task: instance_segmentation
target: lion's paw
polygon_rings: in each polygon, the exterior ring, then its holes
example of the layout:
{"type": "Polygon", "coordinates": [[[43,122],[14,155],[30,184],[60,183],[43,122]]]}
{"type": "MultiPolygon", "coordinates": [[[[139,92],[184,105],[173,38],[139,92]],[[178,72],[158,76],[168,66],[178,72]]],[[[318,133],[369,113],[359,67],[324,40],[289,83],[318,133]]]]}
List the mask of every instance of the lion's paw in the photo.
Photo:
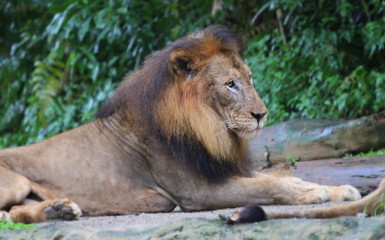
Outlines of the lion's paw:
{"type": "Polygon", "coordinates": [[[322,188],[314,188],[312,189],[305,191],[307,192],[302,193],[299,199],[299,204],[316,204],[323,203],[329,201],[330,197],[328,193],[329,192],[322,188]]]}
{"type": "Polygon", "coordinates": [[[360,193],[355,187],[348,185],[341,185],[343,186],[333,187],[329,187],[330,200],[333,201],[352,201],[357,200],[361,198],[361,194],[360,193]]]}
{"type": "Polygon", "coordinates": [[[82,214],[80,207],[77,204],[73,202],[68,200],[63,200],[65,201],[58,201],[51,205],[45,208],[46,219],[49,220],[55,220],[59,219],[64,220],[74,220],[79,219],[79,218],[82,214]]]}
{"type": "Polygon", "coordinates": [[[6,221],[10,220],[10,216],[8,212],[4,211],[0,211],[0,221],[6,221]]]}

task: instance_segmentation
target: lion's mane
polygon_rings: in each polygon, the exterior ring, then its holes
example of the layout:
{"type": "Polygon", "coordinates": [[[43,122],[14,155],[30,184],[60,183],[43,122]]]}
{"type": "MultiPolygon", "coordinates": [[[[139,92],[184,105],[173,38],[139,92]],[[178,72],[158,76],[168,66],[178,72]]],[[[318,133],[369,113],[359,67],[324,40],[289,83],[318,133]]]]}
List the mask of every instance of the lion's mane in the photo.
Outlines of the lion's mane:
{"type": "MultiPolygon", "coordinates": [[[[209,27],[202,31],[175,42],[169,46],[148,56],[140,68],[127,76],[112,96],[102,107],[96,117],[101,119],[119,117],[124,120],[126,114],[134,114],[138,122],[144,127],[147,134],[155,137],[173,156],[198,174],[206,177],[209,182],[217,182],[235,175],[249,175],[248,145],[246,141],[238,137],[235,133],[228,131],[224,123],[207,102],[205,82],[201,81],[190,81],[186,83],[185,79],[192,76],[197,71],[209,63],[211,56],[222,53],[233,53],[238,54],[241,47],[239,38],[226,27],[217,25],[209,27]]],[[[127,124],[121,121],[122,125],[127,124]]]]}

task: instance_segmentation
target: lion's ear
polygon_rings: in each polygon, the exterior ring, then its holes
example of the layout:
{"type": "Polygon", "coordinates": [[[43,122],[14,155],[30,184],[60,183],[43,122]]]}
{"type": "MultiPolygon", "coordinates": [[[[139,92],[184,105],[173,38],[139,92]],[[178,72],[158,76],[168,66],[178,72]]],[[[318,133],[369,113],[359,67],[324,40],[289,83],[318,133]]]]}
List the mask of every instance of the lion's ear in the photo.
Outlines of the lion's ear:
{"type": "Polygon", "coordinates": [[[174,73],[178,75],[187,75],[191,73],[190,63],[192,62],[191,55],[190,57],[184,49],[179,48],[172,51],[170,55],[170,62],[171,68],[174,73]]]}

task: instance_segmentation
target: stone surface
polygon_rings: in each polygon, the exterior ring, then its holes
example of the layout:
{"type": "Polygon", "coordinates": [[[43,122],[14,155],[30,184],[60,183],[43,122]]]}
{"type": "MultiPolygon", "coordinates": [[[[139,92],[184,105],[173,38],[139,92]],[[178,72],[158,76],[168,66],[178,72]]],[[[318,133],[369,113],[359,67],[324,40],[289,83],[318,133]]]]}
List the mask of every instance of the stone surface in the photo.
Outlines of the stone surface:
{"type": "Polygon", "coordinates": [[[258,223],[231,226],[225,225],[220,219],[191,219],[174,222],[154,227],[146,227],[144,224],[142,229],[132,229],[128,228],[124,230],[102,230],[84,227],[80,228],[66,223],[52,223],[36,229],[10,231],[0,232],[0,239],[10,239],[14,240],[31,239],[109,239],[191,239],[197,240],[202,239],[270,239],[348,239],[372,239],[374,240],[385,239],[385,220],[377,218],[371,218],[346,217],[342,218],[327,220],[316,220],[296,219],[274,220],[258,223]]]}
{"type": "MultiPolygon", "coordinates": [[[[125,229],[128,227],[141,230],[144,225],[146,228],[155,227],[163,224],[180,221],[187,219],[195,219],[199,218],[210,219],[218,219],[218,214],[229,215],[241,209],[239,208],[231,208],[208,211],[188,212],[181,212],[179,208],[176,208],[173,212],[165,213],[145,213],[128,215],[114,216],[85,217],[81,217],[80,220],[74,221],[67,221],[66,223],[80,228],[84,227],[91,228],[95,228],[101,230],[120,230],[125,229]]],[[[323,206],[331,206],[339,203],[337,202],[328,202],[323,204],[303,205],[273,205],[263,206],[264,210],[268,213],[280,212],[285,211],[290,211],[298,209],[306,209],[323,206]]],[[[50,223],[48,222],[36,224],[42,227],[50,223]]]]}
{"type": "Polygon", "coordinates": [[[288,157],[298,157],[301,161],[308,160],[343,157],[346,153],[362,152],[385,147],[385,111],[377,114],[350,121],[301,120],[294,120],[267,127],[261,130],[257,137],[252,140],[250,145],[251,149],[250,153],[255,164],[255,167],[266,165],[266,162],[273,163],[285,162],[288,157]]]}
{"type": "Polygon", "coordinates": [[[294,168],[291,169],[292,175],[300,178],[306,181],[313,182],[324,185],[341,185],[348,184],[355,187],[364,195],[366,195],[377,188],[382,179],[385,179],[385,156],[374,156],[370,157],[350,158],[317,160],[313,161],[301,161],[296,163],[294,168]]]}

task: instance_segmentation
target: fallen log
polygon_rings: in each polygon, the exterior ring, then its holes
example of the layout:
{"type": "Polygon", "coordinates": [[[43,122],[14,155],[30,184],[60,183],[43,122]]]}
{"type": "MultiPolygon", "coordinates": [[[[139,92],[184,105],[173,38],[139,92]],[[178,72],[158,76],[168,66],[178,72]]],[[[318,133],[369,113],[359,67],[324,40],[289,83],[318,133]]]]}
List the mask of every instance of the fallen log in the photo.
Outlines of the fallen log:
{"type": "Polygon", "coordinates": [[[285,162],[289,158],[299,158],[301,161],[343,157],[347,153],[365,152],[374,149],[385,148],[385,111],[366,117],[349,121],[304,120],[294,120],[267,127],[261,130],[257,137],[251,140],[250,145],[250,153],[255,167],[282,162],[285,162]]]}

